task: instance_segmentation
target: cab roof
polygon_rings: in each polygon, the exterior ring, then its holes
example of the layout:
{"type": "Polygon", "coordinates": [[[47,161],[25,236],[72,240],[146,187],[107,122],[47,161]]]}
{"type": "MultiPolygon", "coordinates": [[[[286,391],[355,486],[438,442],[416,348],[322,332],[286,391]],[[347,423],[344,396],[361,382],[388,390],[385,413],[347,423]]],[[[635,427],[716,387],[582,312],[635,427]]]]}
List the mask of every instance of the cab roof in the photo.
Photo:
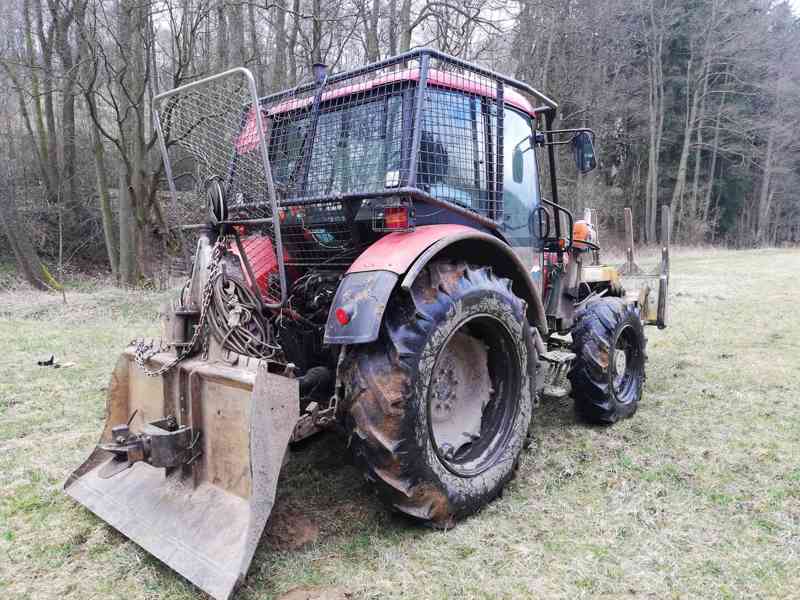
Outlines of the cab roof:
{"type": "MultiPolygon", "coordinates": [[[[324,102],[367,92],[377,88],[395,83],[414,81],[419,81],[420,75],[419,67],[392,72],[366,81],[337,87],[323,92],[319,101],[324,102]]],[[[439,88],[457,91],[492,99],[497,99],[497,86],[489,80],[475,81],[467,79],[455,73],[433,69],[429,69],[427,76],[427,84],[439,88]]],[[[503,93],[504,104],[515,107],[535,119],[536,114],[532,105],[528,99],[513,88],[506,86],[503,93]]],[[[291,98],[268,108],[267,115],[276,115],[307,107],[313,104],[313,95],[307,95],[302,97],[291,98]]]]}

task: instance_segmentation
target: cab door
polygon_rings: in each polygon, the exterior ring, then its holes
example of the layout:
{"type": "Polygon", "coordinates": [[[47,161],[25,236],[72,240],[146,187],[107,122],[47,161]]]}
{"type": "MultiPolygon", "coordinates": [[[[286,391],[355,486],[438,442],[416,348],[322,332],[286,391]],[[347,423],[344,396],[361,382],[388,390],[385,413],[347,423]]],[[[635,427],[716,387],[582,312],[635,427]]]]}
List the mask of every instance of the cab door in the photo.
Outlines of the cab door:
{"type": "Polygon", "coordinates": [[[530,116],[506,106],[503,121],[503,212],[500,224],[500,230],[529,270],[538,265],[535,240],[533,236],[532,219],[533,213],[539,205],[539,185],[535,151],[531,145],[532,121],[530,116]]]}

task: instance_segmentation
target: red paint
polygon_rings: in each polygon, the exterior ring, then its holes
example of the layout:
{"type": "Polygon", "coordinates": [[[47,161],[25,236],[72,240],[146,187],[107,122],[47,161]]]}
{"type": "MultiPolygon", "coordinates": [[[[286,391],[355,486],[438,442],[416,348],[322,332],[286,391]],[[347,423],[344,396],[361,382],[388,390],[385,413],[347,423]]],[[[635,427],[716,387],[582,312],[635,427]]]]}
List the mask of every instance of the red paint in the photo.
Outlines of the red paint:
{"type": "MultiPolygon", "coordinates": [[[[241,238],[242,245],[256,279],[256,283],[264,299],[269,299],[269,279],[271,274],[277,274],[277,258],[270,238],[265,236],[254,235],[241,238]]],[[[251,283],[249,275],[243,263],[242,268],[244,276],[249,284],[251,283]]],[[[228,250],[239,257],[237,246],[233,244],[228,250]]]]}
{"type": "MultiPolygon", "coordinates": [[[[493,81],[486,79],[479,81],[468,80],[459,74],[431,69],[428,73],[427,84],[435,87],[458,91],[493,99],[497,99],[497,88],[493,81]]],[[[394,83],[419,80],[419,68],[393,72],[367,81],[340,87],[324,92],[321,97],[322,102],[350,96],[369,91],[378,87],[394,83]]],[[[237,153],[241,154],[252,150],[258,145],[258,140],[255,113],[251,110],[244,128],[235,143],[237,153]]],[[[266,110],[262,106],[262,114],[265,122],[267,117],[309,107],[313,104],[313,95],[287,100],[266,110]]],[[[512,88],[506,86],[504,90],[504,103],[524,112],[534,118],[536,116],[533,106],[527,98],[512,88]]],[[[263,126],[268,127],[264,121],[263,126]]]]}
{"type": "Polygon", "coordinates": [[[463,232],[473,232],[475,229],[462,225],[444,224],[421,226],[410,232],[399,232],[391,233],[381,238],[365,250],[354,262],[349,269],[347,273],[381,270],[387,270],[399,274],[405,273],[419,255],[438,240],[463,232]]]}
{"type": "MultiPolygon", "coordinates": [[[[237,154],[243,154],[252,151],[257,147],[259,140],[257,132],[257,125],[254,111],[251,107],[245,125],[234,143],[237,154]]],[[[262,114],[263,117],[263,109],[262,114]]]]}

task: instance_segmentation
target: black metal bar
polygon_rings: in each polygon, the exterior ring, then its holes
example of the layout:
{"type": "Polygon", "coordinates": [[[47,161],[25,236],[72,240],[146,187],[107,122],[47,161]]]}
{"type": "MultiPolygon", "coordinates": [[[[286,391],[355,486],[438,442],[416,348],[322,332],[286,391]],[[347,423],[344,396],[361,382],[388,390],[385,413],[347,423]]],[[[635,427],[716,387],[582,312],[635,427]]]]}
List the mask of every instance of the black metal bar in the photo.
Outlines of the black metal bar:
{"type": "Polygon", "coordinates": [[[504,115],[505,111],[504,100],[504,85],[502,81],[498,81],[497,86],[497,163],[496,186],[496,194],[495,201],[489,216],[495,220],[501,220],[503,217],[503,200],[504,178],[504,115]]]}
{"type": "MultiPolygon", "coordinates": [[[[551,187],[552,204],[559,206],[557,182],[555,153],[553,143],[552,125],[556,117],[555,111],[546,113],[546,122],[547,130],[546,134],[548,143],[547,147],[548,149],[549,171],[551,187]]],[[[557,239],[561,240],[561,225],[558,211],[554,209],[555,231],[557,239]]],[[[563,253],[559,250],[557,253],[558,264],[563,263],[563,253]]]]}
{"type": "MultiPolygon", "coordinates": [[[[590,133],[594,138],[594,131],[589,128],[576,128],[572,129],[567,129],[551,130],[546,133],[552,134],[575,133],[580,133],[585,132],[590,133]]],[[[575,136],[567,140],[549,142],[547,143],[555,146],[560,145],[566,145],[571,143],[575,136]]]]}
{"type": "Polygon", "coordinates": [[[314,96],[311,122],[305,138],[306,142],[303,148],[303,159],[302,171],[300,179],[300,194],[304,193],[307,183],[310,166],[312,158],[315,136],[320,114],[320,107],[321,97],[327,83],[327,75],[318,85],[314,96]]]}
{"type": "Polygon", "coordinates": [[[487,178],[488,183],[487,188],[488,196],[490,202],[495,202],[497,197],[495,186],[497,165],[496,154],[496,143],[494,133],[496,129],[492,117],[492,102],[485,97],[482,102],[482,106],[481,110],[485,125],[485,130],[484,134],[485,140],[484,146],[486,150],[487,178]]]}
{"type": "Polygon", "coordinates": [[[480,149],[478,139],[478,128],[480,122],[478,118],[478,107],[475,105],[481,100],[476,98],[470,98],[469,103],[472,140],[473,185],[476,189],[480,189],[481,185],[481,172],[486,170],[481,164],[480,149]]]}
{"type": "Polygon", "coordinates": [[[411,141],[408,134],[413,131],[413,105],[415,89],[407,88],[402,93],[402,99],[401,152],[400,157],[401,161],[400,170],[400,178],[398,185],[406,185],[408,182],[409,166],[411,141]]]}
{"type": "Polygon", "coordinates": [[[427,77],[429,66],[429,54],[423,54],[421,58],[419,80],[415,94],[414,111],[414,120],[412,137],[412,141],[410,149],[409,170],[407,184],[415,187],[417,178],[417,170],[421,139],[423,119],[425,108],[424,103],[427,84],[427,77]]]}
{"type": "MultiPolygon", "coordinates": [[[[551,186],[552,202],[557,205],[559,204],[557,184],[555,153],[552,141],[553,138],[552,125],[555,119],[555,113],[548,113],[546,119],[547,131],[545,132],[547,137],[548,153],[549,171],[551,186]]],[[[556,221],[556,232],[559,233],[559,225],[556,221]]]]}

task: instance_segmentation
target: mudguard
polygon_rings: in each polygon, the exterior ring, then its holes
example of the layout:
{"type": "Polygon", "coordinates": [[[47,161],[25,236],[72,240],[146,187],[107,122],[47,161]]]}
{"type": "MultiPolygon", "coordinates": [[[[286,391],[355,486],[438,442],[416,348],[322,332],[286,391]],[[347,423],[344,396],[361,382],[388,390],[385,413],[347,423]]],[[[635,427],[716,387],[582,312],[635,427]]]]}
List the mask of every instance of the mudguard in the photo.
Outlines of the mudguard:
{"type": "Polygon", "coordinates": [[[421,226],[410,232],[397,232],[384,236],[364,251],[351,266],[339,286],[327,320],[324,340],[325,344],[353,344],[368,343],[377,339],[386,306],[399,278],[403,276],[401,287],[409,289],[426,264],[443,252],[477,264],[491,265],[497,274],[512,280],[514,293],[527,302],[528,320],[544,335],[548,332],[543,305],[536,286],[521,260],[505,242],[489,234],[467,226],[448,224],[421,226]],[[350,319],[343,324],[337,319],[336,310],[342,308],[350,319]]]}

